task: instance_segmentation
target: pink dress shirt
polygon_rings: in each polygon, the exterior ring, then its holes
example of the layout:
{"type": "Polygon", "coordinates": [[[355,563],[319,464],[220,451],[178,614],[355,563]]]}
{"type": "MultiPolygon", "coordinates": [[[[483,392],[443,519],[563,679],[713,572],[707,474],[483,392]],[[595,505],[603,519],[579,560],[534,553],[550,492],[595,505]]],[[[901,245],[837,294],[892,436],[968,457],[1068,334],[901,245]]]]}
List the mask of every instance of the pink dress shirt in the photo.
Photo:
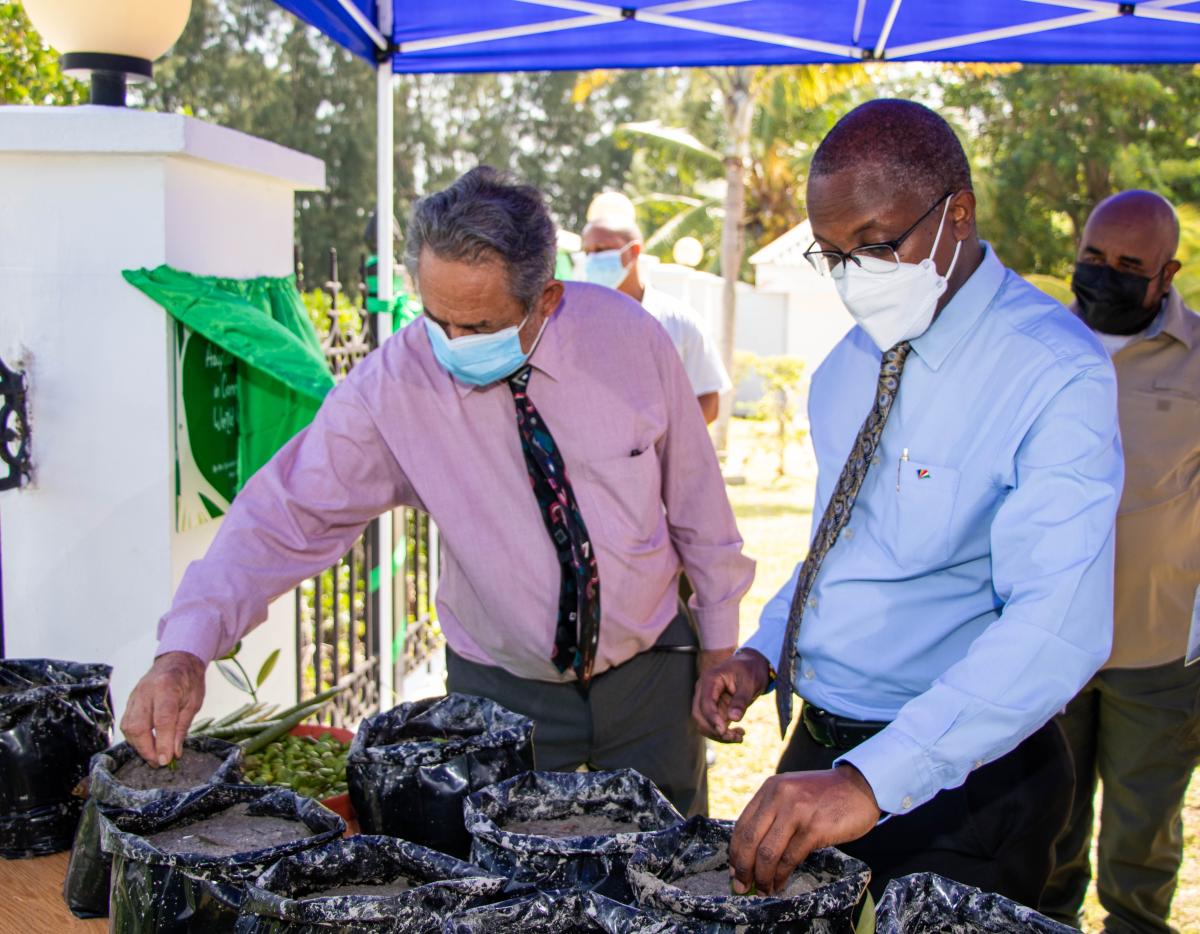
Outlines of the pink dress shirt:
{"type": "MultiPolygon", "coordinates": [[[[469,661],[498,666],[522,678],[566,682],[551,663],[561,573],[528,479],[509,386],[470,387],[453,379],[436,361],[422,320],[392,336],[330,393],[312,424],[289,442],[239,493],[206,556],[188,567],[171,608],[159,623],[159,653],[181,649],[208,661],[228,651],[243,634],[266,618],[268,602],[337,561],[373,517],[401,504],[427,511],[440,529],[443,571],[437,596],[438,617],[450,647],[469,661]]],[[[692,604],[704,649],[727,648],[737,644],[739,602],[753,580],[754,563],[745,557],[715,455],[688,379],[665,330],[634,301],[611,289],[571,282],[533,353],[529,394],[560,448],[598,558],[603,613],[596,673],[626,661],[652,645],[677,612],[677,581],[682,562],[695,591],[692,604]]]]}

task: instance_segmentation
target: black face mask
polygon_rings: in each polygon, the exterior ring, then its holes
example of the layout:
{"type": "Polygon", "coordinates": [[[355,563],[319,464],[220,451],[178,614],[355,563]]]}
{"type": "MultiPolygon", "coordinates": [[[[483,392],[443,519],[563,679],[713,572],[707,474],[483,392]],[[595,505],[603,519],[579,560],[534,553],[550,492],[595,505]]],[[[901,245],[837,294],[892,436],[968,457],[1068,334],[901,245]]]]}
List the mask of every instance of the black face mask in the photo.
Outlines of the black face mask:
{"type": "Polygon", "coordinates": [[[1148,308],[1143,305],[1151,283],[1159,276],[1149,277],[1118,271],[1105,264],[1077,263],[1072,281],[1072,290],[1076,297],[1081,317],[1093,330],[1112,335],[1134,335],[1146,329],[1158,314],[1160,302],[1148,308]]]}

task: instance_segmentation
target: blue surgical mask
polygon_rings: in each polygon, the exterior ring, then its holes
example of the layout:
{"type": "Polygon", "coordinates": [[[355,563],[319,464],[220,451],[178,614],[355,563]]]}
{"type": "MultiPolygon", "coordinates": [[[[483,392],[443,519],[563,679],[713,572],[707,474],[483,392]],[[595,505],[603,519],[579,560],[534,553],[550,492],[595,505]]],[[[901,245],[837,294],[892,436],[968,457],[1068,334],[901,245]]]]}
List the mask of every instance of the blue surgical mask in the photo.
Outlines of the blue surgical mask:
{"type": "MultiPolygon", "coordinates": [[[[529,314],[520,324],[491,333],[466,335],[451,340],[441,326],[425,317],[426,328],[436,359],[451,375],[465,383],[478,386],[488,385],[511,375],[524,365],[529,355],[522,350],[519,334],[530,318],[529,314]]],[[[540,341],[541,331],[533,343],[540,341]]]]}
{"type": "Polygon", "coordinates": [[[622,261],[626,248],[602,251],[586,254],[584,261],[584,274],[587,281],[596,284],[616,289],[624,280],[628,271],[628,266],[622,261]]]}

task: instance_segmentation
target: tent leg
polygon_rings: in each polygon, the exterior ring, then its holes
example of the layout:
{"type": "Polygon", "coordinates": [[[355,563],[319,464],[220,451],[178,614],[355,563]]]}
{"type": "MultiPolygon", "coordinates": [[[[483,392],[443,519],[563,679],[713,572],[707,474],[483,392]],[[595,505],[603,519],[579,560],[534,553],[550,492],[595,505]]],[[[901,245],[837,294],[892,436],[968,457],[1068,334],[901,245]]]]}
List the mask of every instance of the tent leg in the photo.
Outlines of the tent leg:
{"type": "MultiPolygon", "coordinates": [[[[377,67],[377,145],[376,242],[378,297],[383,303],[393,299],[394,231],[394,140],[393,71],[389,57],[377,67]]],[[[393,514],[390,510],[380,520],[378,557],[380,570],[378,595],[379,603],[380,701],[382,710],[390,709],[397,701],[395,678],[394,637],[395,621],[393,539],[393,514]]],[[[380,345],[392,334],[392,313],[384,312],[376,315],[376,331],[380,345]]],[[[381,23],[385,35],[390,35],[390,24],[381,23]]],[[[381,14],[391,3],[380,3],[381,14]]]]}

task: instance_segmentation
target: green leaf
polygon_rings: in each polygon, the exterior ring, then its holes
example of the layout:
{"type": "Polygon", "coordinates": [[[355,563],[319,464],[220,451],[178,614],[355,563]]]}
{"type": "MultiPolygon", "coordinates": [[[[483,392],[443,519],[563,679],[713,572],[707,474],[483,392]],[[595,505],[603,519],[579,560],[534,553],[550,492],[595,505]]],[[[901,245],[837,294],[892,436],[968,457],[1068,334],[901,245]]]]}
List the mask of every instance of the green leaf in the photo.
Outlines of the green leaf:
{"type": "Polygon", "coordinates": [[[256,677],[256,687],[261,688],[264,682],[272,672],[278,660],[280,653],[280,649],[276,649],[267,657],[260,668],[256,677]]]}
{"type": "Polygon", "coordinates": [[[249,682],[235,666],[229,664],[223,659],[216,662],[217,667],[221,674],[237,689],[246,693],[253,693],[253,689],[249,682]]]}
{"type": "Polygon", "coordinates": [[[242,646],[242,642],[240,639],[227,654],[221,656],[219,660],[233,660],[239,653],[242,646]]]}

